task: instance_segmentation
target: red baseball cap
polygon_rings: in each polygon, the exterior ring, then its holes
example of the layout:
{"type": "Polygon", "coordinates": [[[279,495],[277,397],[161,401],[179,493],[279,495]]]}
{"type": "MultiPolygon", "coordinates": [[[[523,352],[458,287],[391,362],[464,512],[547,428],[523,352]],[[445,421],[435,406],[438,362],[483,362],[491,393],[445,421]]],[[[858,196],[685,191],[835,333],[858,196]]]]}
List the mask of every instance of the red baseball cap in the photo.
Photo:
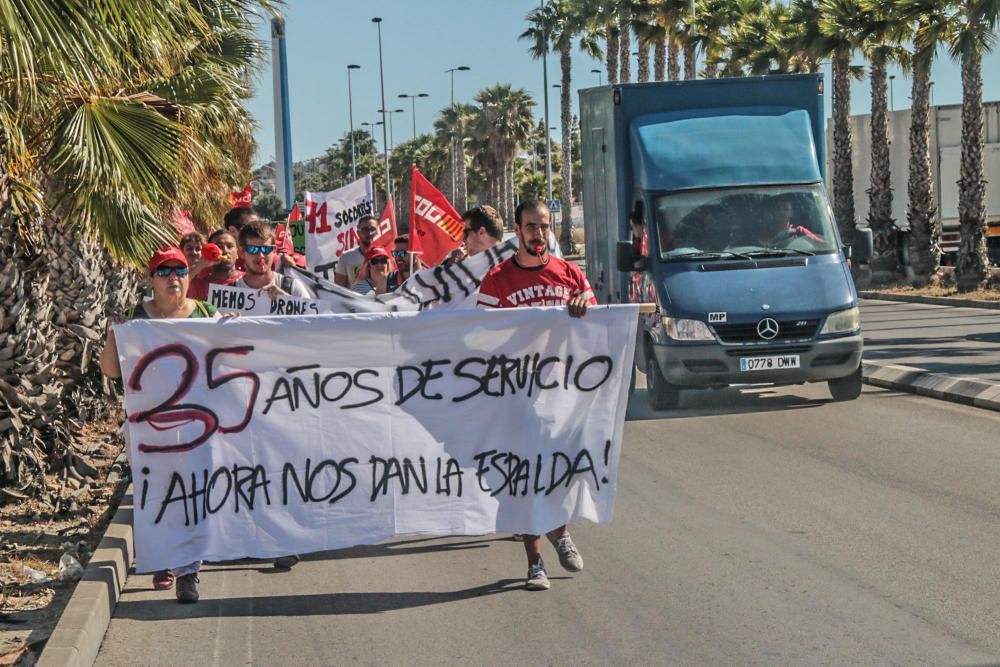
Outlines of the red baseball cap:
{"type": "Polygon", "coordinates": [[[154,252],[148,263],[148,273],[151,275],[155,270],[168,261],[176,261],[180,263],[185,267],[189,267],[188,261],[182,250],[172,246],[158,249],[154,252]]]}
{"type": "Polygon", "coordinates": [[[392,259],[390,253],[383,247],[379,246],[370,248],[368,252],[365,254],[364,259],[369,262],[377,257],[384,257],[388,259],[392,259]]]}

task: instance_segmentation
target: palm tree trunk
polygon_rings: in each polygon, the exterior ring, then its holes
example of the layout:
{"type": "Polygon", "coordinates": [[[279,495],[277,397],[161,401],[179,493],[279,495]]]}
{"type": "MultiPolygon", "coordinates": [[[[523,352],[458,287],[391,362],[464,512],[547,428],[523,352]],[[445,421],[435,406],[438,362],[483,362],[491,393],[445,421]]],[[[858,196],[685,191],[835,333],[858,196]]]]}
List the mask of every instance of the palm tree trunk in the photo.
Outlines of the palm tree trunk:
{"type": "Polygon", "coordinates": [[[963,89],[961,155],[958,208],[961,237],[956,265],[956,275],[958,291],[965,292],[981,288],[989,277],[989,267],[986,240],[985,185],[983,160],[984,146],[984,108],[982,98],[982,70],[981,55],[972,49],[962,55],[962,81],[963,89]]]}
{"type": "Polygon", "coordinates": [[[571,212],[573,187],[572,158],[572,149],[571,84],[571,50],[568,43],[560,52],[560,61],[562,73],[561,90],[561,188],[560,196],[561,202],[561,222],[560,243],[564,254],[572,254],[575,250],[572,237],[573,223],[571,212]]]}
{"type": "Polygon", "coordinates": [[[696,53],[694,44],[687,42],[683,46],[684,58],[684,80],[692,80],[696,78],[696,53]]]}
{"type": "Polygon", "coordinates": [[[941,259],[940,236],[940,222],[936,213],[931,166],[929,119],[929,87],[931,72],[930,60],[923,64],[917,56],[922,46],[915,47],[912,89],[911,121],[909,138],[910,146],[907,217],[910,227],[910,240],[911,260],[918,287],[926,284],[937,269],[941,259]]]}
{"type": "Polygon", "coordinates": [[[870,175],[868,223],[874,237],[875,255],[873,262],[873,268],[892,270],[896,268],[896,251],[894,221],[892,217],[892,197],[888,127],[888,85],[885,54],[879,50],[872,55],[870,71],[872,103],[871,114],[871,144],[872,162],[870,175]]]}
{"type": "Polygon", "coordinates": [[[631,82],[631,40],[630,19],[627,11],[623,9],[620,17],[619,48],[619,76],[618,81],[623,84],[631,82]]]}
{"type": "Polygon", "coordinates": [[[856,227],[853,186],[852,155],[852,140],[850,124],[850,89],[849,70],[851,53],[847,50],[840,50],[833,57],[833,98],[832,103],[833,125],[833,206],[835,216],[841,236],[848,243],[852,241],[856,227]]]}
{"type": "Polygon", "coordinates": [[[667,50],[665,37],[658,37],[654,43],[654,81],[662,81],[665,79],[666,67],[667,50]]]}
{"type": "Polygon", "coordinates": [[[680,48],[675,40],[670,39],[668,44],[667,65],[667,76],[669,81],[676,81],[680,79],[680,48]]]}
{"type": "Polygon", "coordinates": [[[615,85],[618,81],[618,69],[619,35],[617,26],[608,26],[606,57],[606,74],[608,85],[615,85]]]}
{"type": "Polygon", "coordinates": [[[638,55],[637,78],[638,82],[648,82],[650,77],[650,47],[648,42],[640,41],[638,48],[638,55]]]}

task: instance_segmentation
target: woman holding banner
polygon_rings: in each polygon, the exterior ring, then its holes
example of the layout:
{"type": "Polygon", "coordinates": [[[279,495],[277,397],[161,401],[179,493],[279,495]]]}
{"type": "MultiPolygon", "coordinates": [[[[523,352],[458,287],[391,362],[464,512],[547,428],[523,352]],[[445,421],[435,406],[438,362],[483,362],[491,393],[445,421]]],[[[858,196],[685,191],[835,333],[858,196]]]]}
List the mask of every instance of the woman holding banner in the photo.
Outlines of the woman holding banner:
{"type": "Polygon", "coordinates": [[[372,247],[364,256],[365,262],[359,274],[359,278],[352,286],[352,291],[365,295],[377,295],[395,291],[400,283],[398,271],[392,271],[392,267],[395,265],[390,254],[384,247],[372,247]]]}
{"type": "MultiPolygon", "coordinates": [[[[148,264],[148,271],[152,285],[153,298],[135,305],[129,312],[126,319],[211,318],[221,317],[215,307],[206,302],[187,297],[190,279],[188,260],[183,251],[174,246],[155,251],[148,264]]],[[[156,572],[153,576],[153,587],[158,590],[168,590],[176,584],[176,595],[178,602],[193,603],[198,601],[199,595],[197,585],[200,560],[176,569],[156,572]]],[[[100,367],[108,378],[120,378],[122,374],[118,352],[113,329],[108,326],[106,344],[100,356],[100,367]]],[[[120,318],[116,323],[124,321],[120,318]]]]}

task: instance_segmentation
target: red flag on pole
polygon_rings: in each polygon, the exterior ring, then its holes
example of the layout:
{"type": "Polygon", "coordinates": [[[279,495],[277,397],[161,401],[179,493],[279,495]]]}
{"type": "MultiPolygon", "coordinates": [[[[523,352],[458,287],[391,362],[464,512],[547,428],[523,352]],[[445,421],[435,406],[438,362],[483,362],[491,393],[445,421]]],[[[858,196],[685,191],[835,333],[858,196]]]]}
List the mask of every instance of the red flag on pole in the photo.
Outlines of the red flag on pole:
{"type": "Polygon", "coordinates": [[[242,192],[230,192],[230,197],[231,207],[247,207],[251,206],[252,196],[252,182],[249,182],[242,192]]]}
{"type": "Polygon", "coordinates": [[[384,210],[378,224],[378,234],[372,242],[372,247],[382,247],[391,250],[390,246],[392,246],[397,235],[397,226],[393,200],[390,196],[387,202],[384,210]]]}
{"type": "Polygon", "coordinates": [[[301,210],[298,202],[294,202],[292,209],[288,218],[289,223],[302,220],[303,219],[301,210]]]}
{"type": "Polygon", "coordinates": [[[458,247],[462,243],[464,226],[459,215],[443,195],[413,165],[411,183],[410,233],[410,250],[420,253],[420,260],[430,266],[435,266],[444,260],[450,252],[458,247]]]}

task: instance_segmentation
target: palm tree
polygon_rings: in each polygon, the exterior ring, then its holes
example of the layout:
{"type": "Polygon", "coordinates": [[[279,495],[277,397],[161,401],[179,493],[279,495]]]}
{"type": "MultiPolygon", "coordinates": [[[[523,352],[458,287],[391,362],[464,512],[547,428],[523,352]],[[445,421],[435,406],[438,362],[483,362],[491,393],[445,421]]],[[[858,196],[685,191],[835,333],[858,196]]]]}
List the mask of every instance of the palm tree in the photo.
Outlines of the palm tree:
{"type": "Polygon", "coordinates": [[[452,147],[456,165],[456,186],[457,192],[453,194],[453,202],[456,208],[463,212],[466,208],[468,199],[467,186],[465,139],[469,128],[474,125],[479,110],[471,104],[456,104],[441,110],[440,114],[434,125],[439,137],[446,138],[452,147]]]}
{"type": "Polygon", "coordinates": [[[491,175],[491,197],[498,205],[501,215],[508,221],[512,220],[513,202],[512,164],[519,148],[531,136],[533,125],[532,111],[535,103],[524,89],[514,89],[511,84],[498,84],[478,92],[474,100],[481,106],[475,129],[475,140],[478,155],[482,164],[491,175]]]}
{"type": "Polygon", "coordinates": [[[996,39],[996,32],[1000,17],[1000,3],[995,1],[964,0],[949,3],[946,38],[951,56],[960,60],[963,91],[962,112],[962,127],[958,208],[960,228],[960,242],[956,264],[956,277],[959,291],[965,292],[981,288],[989,277],[989,265],[986,242],[985,184],[983,160],[984,146],[984,108],[982,96],[982,56],[991,51],[996,39]]]}
{"type": "Polygon", "coordinates": [[[913,40],[911,110],[909,141],[910,152],[907,187],[908,198],[907,217],[910,227],[910,253],[917,286],[926,284],[939,266],[942,253],[940,245],[941,227],[933,194],[934,182],[932,178],[929,123],[931,67],[936,47],[943,39],[948,19],[947,10],[951,0],[903,0],[900,7],[905,19],[917,21],[913,40]]]}
{"type": "Polygon", "coordinates": [[[618,83],[619,70],[620,32],[618,13],[618,0],[579,0],[575,4],[574,11],[580,18],[589,34],[605,39],[605,62],[607,83],[611,85],[618,83]]]}
{"type": "Polygon", "coordinates": [[[597,38],[587,30],[584,15],[569,0],[550,0],[547,4],[530,12],[526,18],[530,27],[520,35],[521,39],[531,40],[530,54],[537,59],[545,56],[550,47],[560,53],[561,83],[560,91],[561,129],[561,150],[562,156],[560,197],[562,210],[561,219],[560,241],[565,254],[575,251],[572,237],[573,223],[571,212],[573,185],[571,150],[571,64],[571,56],[574,40],[579,36],[578,47],[593,58],[600,58],[601,53],[597,38]]]}
{"type": "Polygon", "coordinates": [[[649,80],[649,52],[652,47],[654,60],[653,77],[658,82],[664,80],[666,73],[667,47],[667,31],[660,22],[656,11],[655,0],[642,0],[634,3],[633,8],[632,29],[635,34],[639,51],[639,62],[638,81],[643,82],[649,80]]]}
{"type": "Polygon", "coordinates": [[[869,194],[869,213],[867,221],[875,241],[874,267],[892,270],[896,265],[895,221],[892,217],[892,194],[890,163],[887,66],[890,61],[908,66],[910,54],[900,45],[912,36],[911,24],[899,15],[896,0],[863,0],[864,18],[859,33],[859,43],[864,54],[869,60],[872,103],[871,112],[871,152],[872,158],[869,194]]]}
{"type": "Polygon", "coordinates": [[[850,79],[852,75],[851,58],[857,43],[861,18],[861,8],[858,0],[797,0],[793,5],[793,11],[806,20],[816,20],[820,32],[808,47],[819,58],[831,57],[833,72],[833,208],[841,236],[848,240],[853,239],[856,226],[854,202],[852,160],[853,149],[850,122],[850,79]]]}
{"type": "Polygon", "coordinates": [[[619,0],[618,5],[619,37],[618,47],[619,47],[619,72],[618,83],[631,83],[631,17],[632,13],[631,0],[619,0]]]}
{"type": "Polygon", "coordinates": [[[248,70],[258,62],[249,12],[271,7],[267,0],[215,0],[197,3],[138,3],[128,0],[82,3],[65,0],[33,0],[14,12],[0,12],[0,69],[13,75],[0,79],[0,220],[4,263],[0,276],[9,293],[2,299],[5,312],[19,314],[2,323],[8,369],[0,373],[0,392],[6,397],[0,434],[0,487],[44,489],[41,472],[64,456],[77,430],[73,418],[87,419],[107,408],[93,355],[109,311],[135,299],[135,273],[116,263],[143,264],[153,248],[174,239],[170,211],[177,204],[205,213],[223,201],[234,183],[245,183],[252,147],[252,125],[240,101],[248,95],[248,70]]]}

